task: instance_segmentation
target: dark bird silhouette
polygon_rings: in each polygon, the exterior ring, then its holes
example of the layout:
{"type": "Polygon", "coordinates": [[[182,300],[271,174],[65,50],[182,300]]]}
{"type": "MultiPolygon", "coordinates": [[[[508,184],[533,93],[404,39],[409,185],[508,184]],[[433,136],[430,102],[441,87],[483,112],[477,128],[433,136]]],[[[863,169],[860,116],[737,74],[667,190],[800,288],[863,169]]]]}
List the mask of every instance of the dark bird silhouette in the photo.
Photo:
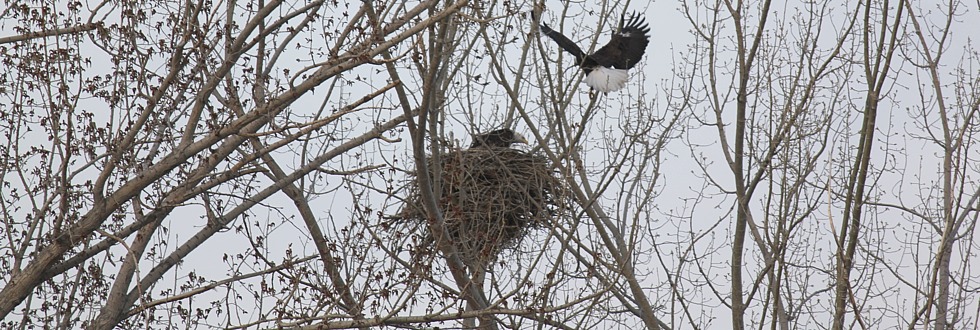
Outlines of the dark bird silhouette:
{"type": "Polygon", "coordinates": [[[650,29],[644,18],[634,12],[624,26],[624,16],[622,16],[617,31],[612,34],[612,39],[604,46],[592,54],[586,54],[573,42],[565,36],[558,32],[553,30],[545,24],[541,22],[541,32],[556,42],[560,47],[574,56],[577,63],[586,74],[585,81],[591,88],[606,93],[623,88],[628,80],[628,70],[634,67],[642,57],[649,42],[648,34],[650,29]]]}
{"type": "Polygon", "coordinates": [[[520,143],[527,144],[528,142],[526,138],[510,129],[499,129],[483,134],[473,136],[473,141],[470,148],[476,148],[480,147],[487,148],[493,147],[504,148],[508,148],[515,143],[520,143]]]}

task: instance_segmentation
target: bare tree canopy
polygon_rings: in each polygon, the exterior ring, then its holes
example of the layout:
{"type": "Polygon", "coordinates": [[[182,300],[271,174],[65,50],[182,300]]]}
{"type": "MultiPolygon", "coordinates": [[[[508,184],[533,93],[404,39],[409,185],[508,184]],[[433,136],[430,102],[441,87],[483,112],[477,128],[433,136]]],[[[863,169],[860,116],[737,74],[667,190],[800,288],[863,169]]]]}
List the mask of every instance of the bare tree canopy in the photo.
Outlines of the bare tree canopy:
{"type": "Polygon", "coordinates": [[[264,328],[695,329],[968,329],[980,326],[980,272],[976,268],[980,186],[980,2],[859,1],[855,2],[690,1],[624,2],[429,0],[398,1],[42,2],[10,0],[0,10],[0,311],[2,328],[264,328]],[[627,51],[615,88],[592,91],[576,55],[627,51]],[[627,30],[645,32],[624,48],[600,51],[626,18],[627,30]]]}

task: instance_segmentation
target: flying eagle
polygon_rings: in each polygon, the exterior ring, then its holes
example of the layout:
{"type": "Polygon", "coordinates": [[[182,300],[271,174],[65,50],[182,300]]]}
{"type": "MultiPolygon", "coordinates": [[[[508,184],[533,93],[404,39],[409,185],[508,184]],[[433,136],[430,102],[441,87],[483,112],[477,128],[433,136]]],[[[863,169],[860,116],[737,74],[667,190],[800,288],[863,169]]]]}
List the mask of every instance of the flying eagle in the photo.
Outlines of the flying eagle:
{"type": "Polygon", "coordinates": [[[574,56],[577,63],[586,74],[585,81],[591,88],[606,93],[623,88],[628,80],[628,70],[634,67],[642,57],[649,42],[648,33],[650,29],[644,18],[634,12],[624,26],[624,16],[621,16],[618,31],[614,32],[611,39],[608,43],[593,54],[586,54],[573,42],[565,36],[542,23],[541,32],[555,41],[560,47],[574,56]]]}
{"type": "Polygon", "coordinates": [[[499,129],[483,134],[474,136],[470,148],[476,148],[480,147],[487,148],[493,147],[504,148],[508,148],[512,145],[510,144],[519,143],[527,144],[528,142],[526,138],[510,129],[499,129]]]}

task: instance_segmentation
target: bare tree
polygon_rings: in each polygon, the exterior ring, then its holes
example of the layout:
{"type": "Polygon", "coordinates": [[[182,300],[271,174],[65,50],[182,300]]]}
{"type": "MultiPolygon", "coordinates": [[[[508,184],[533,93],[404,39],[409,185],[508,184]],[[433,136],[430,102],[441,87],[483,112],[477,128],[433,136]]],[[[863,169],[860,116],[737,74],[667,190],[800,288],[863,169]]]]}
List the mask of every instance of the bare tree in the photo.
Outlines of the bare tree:
{"type": "Polygon", "coordinates": [[[847,178],[843,195],[844,202],[843,215],[837,238],[835,300],[833,329],[844,329],[844,315],[850,310],[854,312],[855,319],[863,328],[867,327],[861,313],[861,306],[856,299],[854,289],[850,278],[860,241],[859,232],[863,229],[862,218],[865,212],[864,205],[870,197],[866,189],[875,174],[871,168],[872,152],[877,135],[878,110],[890,84],[895,79],[890,76],[893,72],[891,67],[902,27],[903,11],[907,5],[905,1],[900,1],[897,5],[897,13],[892,14],[893,9],[887,0],[880,3],[867,3],[855,10],[863,15],[860,39],[863,45],[860,54],[864,73],[865,89],[862,123],[858,131],[859,140],[852,167],[846,172],[847,178]]]}
{"type": "MultiPolygon", "coordinates": [[[[331,287],[318,287],[340,298],[329,303],[355,320],[363,319],[365,304],[354,295],[352,283],[323,234],[308,199],[319,190],[310,175],[333,172],[322,167],[391,131],[416,114],[362,115],[382,95],[403,83],[393,80],[348,93],[342,88],[361,80],[353,71],[460,10],[465,1],[437,7],[435,2],[385,4],[385,14],[367,18],[368,5],[351,11],[336,3],[315,2],[299,5],[275,1],[213,7],[203,3],[162,4],[129,2],[100,6],[90,12],[12,4],[5,13],[17,24],[11,31],[52,30],[48,32],[32,32],[4,39],[10,67],[18,69],[7,74],[7,127],[5,180],[19,183],[5,205],[9,254],[0,310],[8,321],[21,314],[20,324],[55,324],[68,328],[81,323],[97,328],[167,322],[154,312],[158,306],[176,306],[168,309],[184,322],[196,323],[214,315],[237,313],[227,304],[214,303],[196,310],[182,306],[207,290],[256,278],[264,280],[277,273],[300,284],[308,259],[287,255],[279,262],[263,252],[271,236],[253,221],[256,208],[278,209],[265,201],[282,190],[293,202],[318,252],[331,287]],[[225,252],[223,260],[233,272],[226,280],[211,282],[198,274],[197,266],[181,276],[174,273],[189,254],[227,230],[241,232],[249,249],[244,253],[225,252]],[[321,110],[300,110],[299,100],[329,81],[321,110]],[[307,48],[308,61],[287,50],[312,42],[315,36],[320,46],[307,48]],[[171,288],[159,287],[166,274],[187,282],[171,288]],[[256,272],[241,272],[240,265],[250,258],[256,272]],[[284,166],[282,156],[296,155],[302,161],[284,166]],[[293,59],[310,63],[307,67],[291,68],[293,59]],[[366,119],[373,124],[356,126],[348,122],[366,119]],[[91,66],[112,68],[107,72],[89,70],[91,66]],[[343,14],[320,20],[323,13],[343,14]]],[[[259,322],[295,322],[293,313],[278,316],[260,303],[270,288],[255,294],[259,322]]],[[[345,169],[354,174],[377,167],[345,169]]],[[[228,318],[226,327],[239,322],[228,318]]]]}
{"type": "Polygon", "coordinates": [[[655,329],[968,328],[977,326],[979,276],[971,266],[980,199],[976,146],[980,92],[975,39],[976,4],[957,1],[936,5],[887,0],[796,4],[768,1],[593,2],[434,1],[292,2],[263,0],[223,2],[147,2],[56,3],[9,2],[0,14],[0,123],[3,127],[0,202],[0,313],[3,327],[99,328],[176,327],[268,328],[642,328],[655,329]],[[478,259],[454,230],[462,210],[453,208],[451,160],[466,151],[473,135],[499,128],[516,129],[531,141],[518,152],[542,160],[561,187],[541,224],[478,259]],[[575,61],[537,32],[542,20],[591,51],[607,40],[624,13],[643,12],[653,28],[651,45],[623,90],[604,94],[589,90],[575,61]]]}
{"type": "MultiPolygon", "coordinates": [[[[674,92],[682,109],[696,113],[694,128],[713,125],[723,157],[710,156],[703,145],[714,145],[695,134],[687,138],[705,179],[686,214],[671,214],[680,221],[696,221],[700,208],[726,206],[713,226],[693,225],[688,243],[675,242],[677,254],[687,256],[678,262],[664,264],[676,272],[675,292],[712,292],[720,303],[731,310],[733,328],[760,327],[764,324],[783,329],[816,324],[833,314],[832,328],[895,326],[887,315],[910,314],[892,299],[902,295],[889,288],[908,275],[891,238],[904,231],[878,217],[895,205],[887,200],[907,197],[883,190],[882,184],[908,185],[907,178],[893,176],[908,154],[888,123],[903,120],[903,113],[878,111],[899,108],[910,101],[901,90],[906,83],[904,71],[909,64],[928,68],[928,60],[900,58],[898,49],[911,42],[924,45],[908,32],[910,15],[908,2],[869,1],[850,4],[815,4],[785,8],[780,4],[718,1],[685,3],[683,9],[696,38],[689,56],[682,59],[682,78],[674,92]],[[718,227],[731,229],[732,258],[717,262],[718,244],[712,236],[718,227]],[[730,290],[721,289],[717,272],[723,263],[729,265],[730,290]],[[719,175],[718,161],[733,174],[729,180],[719,175]],[[833,291],[833,309],[821,303],[833,291]],[[718,201],[715,193],[732,196],[730,202],[718,201]],[[821,249],[832,246],[833,254],[821,249]]],[[[698,327],[697,309],[690,306],[704,301],[679,301],[691,325],[698,327]]],[[[943,10],[930,17],[952,21],[958,10],[943,10]]],[[[922,243],[906,242],[898,249],[923,248],[922,243]]],[[[917,128],[939,128],[938,120],[917,128]]],[[[917,303],[916,313],[923,314],[928,309],[917,303]]],[[[954,172],[967,173],[972,171],[962,166],[954,172]]],[[[925,284],[940,291],[942,284],[925,284]]],[[[973,205],[967,197],[958,202],[973,205]]],[[[962,9],[962,2],[948,6],[962,9]]],[[[934,31],[948,31],[949,24],[934,31]]]]}
{"type": "Polygon", "coordinates": [[[956,253],[957,245],[968,250],[976,245],[974,233],[977,223],[980,188],[976,182],[977,168],[977,117],[980,110],[979,79],[974,68],[977,64],[977,51],[966,47],[951,73],[944,68],[952,34],[949,28],[962,14],[965,5],[957,1],[951,1],[937,8],[942,19],[928,24],[924,11],[933,9],[910,5],[906,15],[911,24],[908,61],[921,73],[919,92],[921,103],[911,108],[916,112],[912,116],[926,131],[922,137],[940,151],[941,166],[940,179],[929,192],[923,192],[923,200],[937,202],[908,207],[896,206],[911,218],[926,223],[934,236],[931,261],[920,271],[927,275],[918,289],[917,299],[919,303],[907,327],[930,323],[934,329],[951,329],[969,327],[969,321],[964,319],[972,307],[966,293],[976,280],[976,275],[971,273],[968,265],[972,255],[956,253]]]}

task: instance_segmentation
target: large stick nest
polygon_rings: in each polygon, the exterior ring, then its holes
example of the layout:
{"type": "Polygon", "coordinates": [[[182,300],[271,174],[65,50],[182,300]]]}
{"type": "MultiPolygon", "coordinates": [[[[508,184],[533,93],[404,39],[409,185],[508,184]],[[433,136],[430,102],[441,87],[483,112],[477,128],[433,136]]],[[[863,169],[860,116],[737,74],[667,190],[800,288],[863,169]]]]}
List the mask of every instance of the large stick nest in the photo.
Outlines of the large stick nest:
{"type": "MultiPolygon", "coordinates": [[[[449,236],[448,240],[459,251],[464,262],[472,266],[483,267],[497,258],[501,250],[514,247],[530,230],[547,227],[563,207],[561,182],[545,157],[507,148],[471,148],[464,150],[452,150],[441,155],[438,167],[431,158],[427,160],[431,181],[438,192],[437,203],[444,217],[449,236]]],[[[416,176],[410,183],[406,204],[398,218],[404,220],[423,224],[425,239],[421,248],[425,251],[436,251],[416,176]]]]}

